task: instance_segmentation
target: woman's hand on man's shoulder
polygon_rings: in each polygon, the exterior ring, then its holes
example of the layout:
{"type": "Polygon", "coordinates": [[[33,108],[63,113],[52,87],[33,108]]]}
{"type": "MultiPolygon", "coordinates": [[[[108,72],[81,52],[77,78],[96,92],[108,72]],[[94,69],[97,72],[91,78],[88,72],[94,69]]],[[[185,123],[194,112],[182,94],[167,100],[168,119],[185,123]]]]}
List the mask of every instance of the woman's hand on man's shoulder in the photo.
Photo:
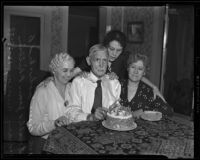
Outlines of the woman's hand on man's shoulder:
{"type": "Polygon", "coordinates": [[[112,72],[108,73],[107,74],[110,80],[114,80],[117,79],[118,81],[119,78],[116,73],[112,72]]]}
{"type": "Polygon", "coordinates": [[[37,85],[37,88],[44,87],[45,88],[48,84],[49,82],[53,81],[54,78],[51,76],[49,77],[46,78],[46,79],[39,83],[39,85],[37,85]]]}

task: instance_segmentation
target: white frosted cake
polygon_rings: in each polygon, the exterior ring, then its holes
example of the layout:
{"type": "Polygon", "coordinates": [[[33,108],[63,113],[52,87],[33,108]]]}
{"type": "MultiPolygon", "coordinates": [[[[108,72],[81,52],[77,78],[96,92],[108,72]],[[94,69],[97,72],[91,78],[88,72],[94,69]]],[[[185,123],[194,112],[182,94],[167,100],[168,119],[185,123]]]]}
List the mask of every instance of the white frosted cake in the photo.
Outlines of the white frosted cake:
{"type": "Polygon", "coordinates": [[[123,129],[128,129],[133,126],[133,124],[134,120],[132,115],[131,110],[130,108],[121,106],[120,104],[115,104],[118,106],[116,106],[112,109],[107,112],[107,117],[105,121],[106,125],[111,127],[115,129],[120,129],[118,130],[122,129],[125,130],[123,129]]]}

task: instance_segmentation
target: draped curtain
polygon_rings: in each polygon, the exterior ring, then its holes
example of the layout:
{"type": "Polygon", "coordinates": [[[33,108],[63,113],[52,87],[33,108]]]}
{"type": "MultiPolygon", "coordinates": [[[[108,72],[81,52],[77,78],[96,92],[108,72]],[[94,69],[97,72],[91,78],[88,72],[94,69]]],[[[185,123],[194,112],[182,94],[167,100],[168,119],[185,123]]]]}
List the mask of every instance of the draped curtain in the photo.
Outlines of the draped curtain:
{"type": "Polygon", "coordinates": [[[169,14],[169,33],[167,45],[167,50],[166,71],[164,77],[165,80],[164,95],[169,104],[173,107],[176,112],[190,116],[192,111],[192,95],[194,83],[193,81],[194,71],[193,63],[194,55],[194,19],[193,9],[189,7],[190,8],[176,8],[176,14],[169,14]]]}

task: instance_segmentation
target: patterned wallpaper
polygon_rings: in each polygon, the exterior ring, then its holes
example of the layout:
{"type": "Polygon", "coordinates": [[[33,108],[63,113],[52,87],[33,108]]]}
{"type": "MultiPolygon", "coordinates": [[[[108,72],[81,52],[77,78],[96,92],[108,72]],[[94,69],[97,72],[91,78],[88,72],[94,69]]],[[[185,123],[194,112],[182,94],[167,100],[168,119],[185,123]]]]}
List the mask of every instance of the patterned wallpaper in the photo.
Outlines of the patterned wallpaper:
{"type": "Polygon", "coordinates": [[[111,10],[111,21],[112,29],[114,29],[121,30],[122,28],[121,24],[122,18],[122,7],[113,7],[111,10]]]}
{"type": "Polygon", "coordinates": [[[62,12],[60,7],[55,7],[53,11],[52,10],[51,19],[51,57],[53,57],[55,53],[57,53],[61,51],[62,47],[62,33],[61,35],[63,21],[62,20],[62,12]]]}
{"type": "MultiPolygon", "coordinates": [[[[112,8],[111,17],[111,24],[113,29],[120,29],[121,31],[121,22],[122,20],[124,21],[123,26],[124,33],[127,34],[127,24],[128,22],[141,21],[144,23],[144,42],[141,44],[127,43],[127,45],[126,50],[131,52],[131,53],[135,52],[139,52],[143,53],[148,56],[149,60],[149,62],[151,62],[152,45],[153,35],[153,18],[154,8],[152,7],[124,7],[124,13],[122,14],[123,11],[121,7],[114,7],[112,8]],[[122,17],[122,15],[124,15],[123,18],[122,17]]],[[[147,77],[149,77],[150,72],[149,63],[148,68],[149,68],[149,72],[147,73],[147,77]]]]}

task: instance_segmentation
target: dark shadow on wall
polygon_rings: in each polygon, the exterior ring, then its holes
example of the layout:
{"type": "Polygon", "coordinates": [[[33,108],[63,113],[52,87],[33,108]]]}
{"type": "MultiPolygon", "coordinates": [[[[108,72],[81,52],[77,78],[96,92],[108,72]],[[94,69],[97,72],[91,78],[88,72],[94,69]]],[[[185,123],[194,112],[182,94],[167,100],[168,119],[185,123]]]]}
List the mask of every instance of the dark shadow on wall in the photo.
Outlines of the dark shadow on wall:
{"type": "Polygon", "coordinates": [[[193,96],[192,96],[194,88],[194,69],[193,65],[194,53],[194,10],[193,6],[171,6],[171,11],[169,11],[169,26],[168,35],[167,50],[166,67],[166,71],[164,77],[165,84],[164,89],[164,95],[168,103],[173,107],[175,112],[190,116],[191,116],[192,112],[192,100],[193,96]]]}
{"type": "MultiPolygon", "coordinates": [[[[70,6],[69,9],[69,17],[68,36],[68,50],[71,55],[75,58],[79,58],[86,57],[88,54],[89,48],[93,45],[97,43],[98,43],[99,37],[99,7],[97,6],[70,6]]],[[[79,61],[76,62],[79,63],[79,61]]]]}
{"type": "Polygon", "coordinates": [[[189,116],[191,116],[192,112],[192,99],[193,87],[191,83],[191,79],[183,79],[179,81],[173,81],[169,84],[168,91],[166,97],[168,103],[172,106],[173,106],[175,112],[183,114],[189,116]]]}

